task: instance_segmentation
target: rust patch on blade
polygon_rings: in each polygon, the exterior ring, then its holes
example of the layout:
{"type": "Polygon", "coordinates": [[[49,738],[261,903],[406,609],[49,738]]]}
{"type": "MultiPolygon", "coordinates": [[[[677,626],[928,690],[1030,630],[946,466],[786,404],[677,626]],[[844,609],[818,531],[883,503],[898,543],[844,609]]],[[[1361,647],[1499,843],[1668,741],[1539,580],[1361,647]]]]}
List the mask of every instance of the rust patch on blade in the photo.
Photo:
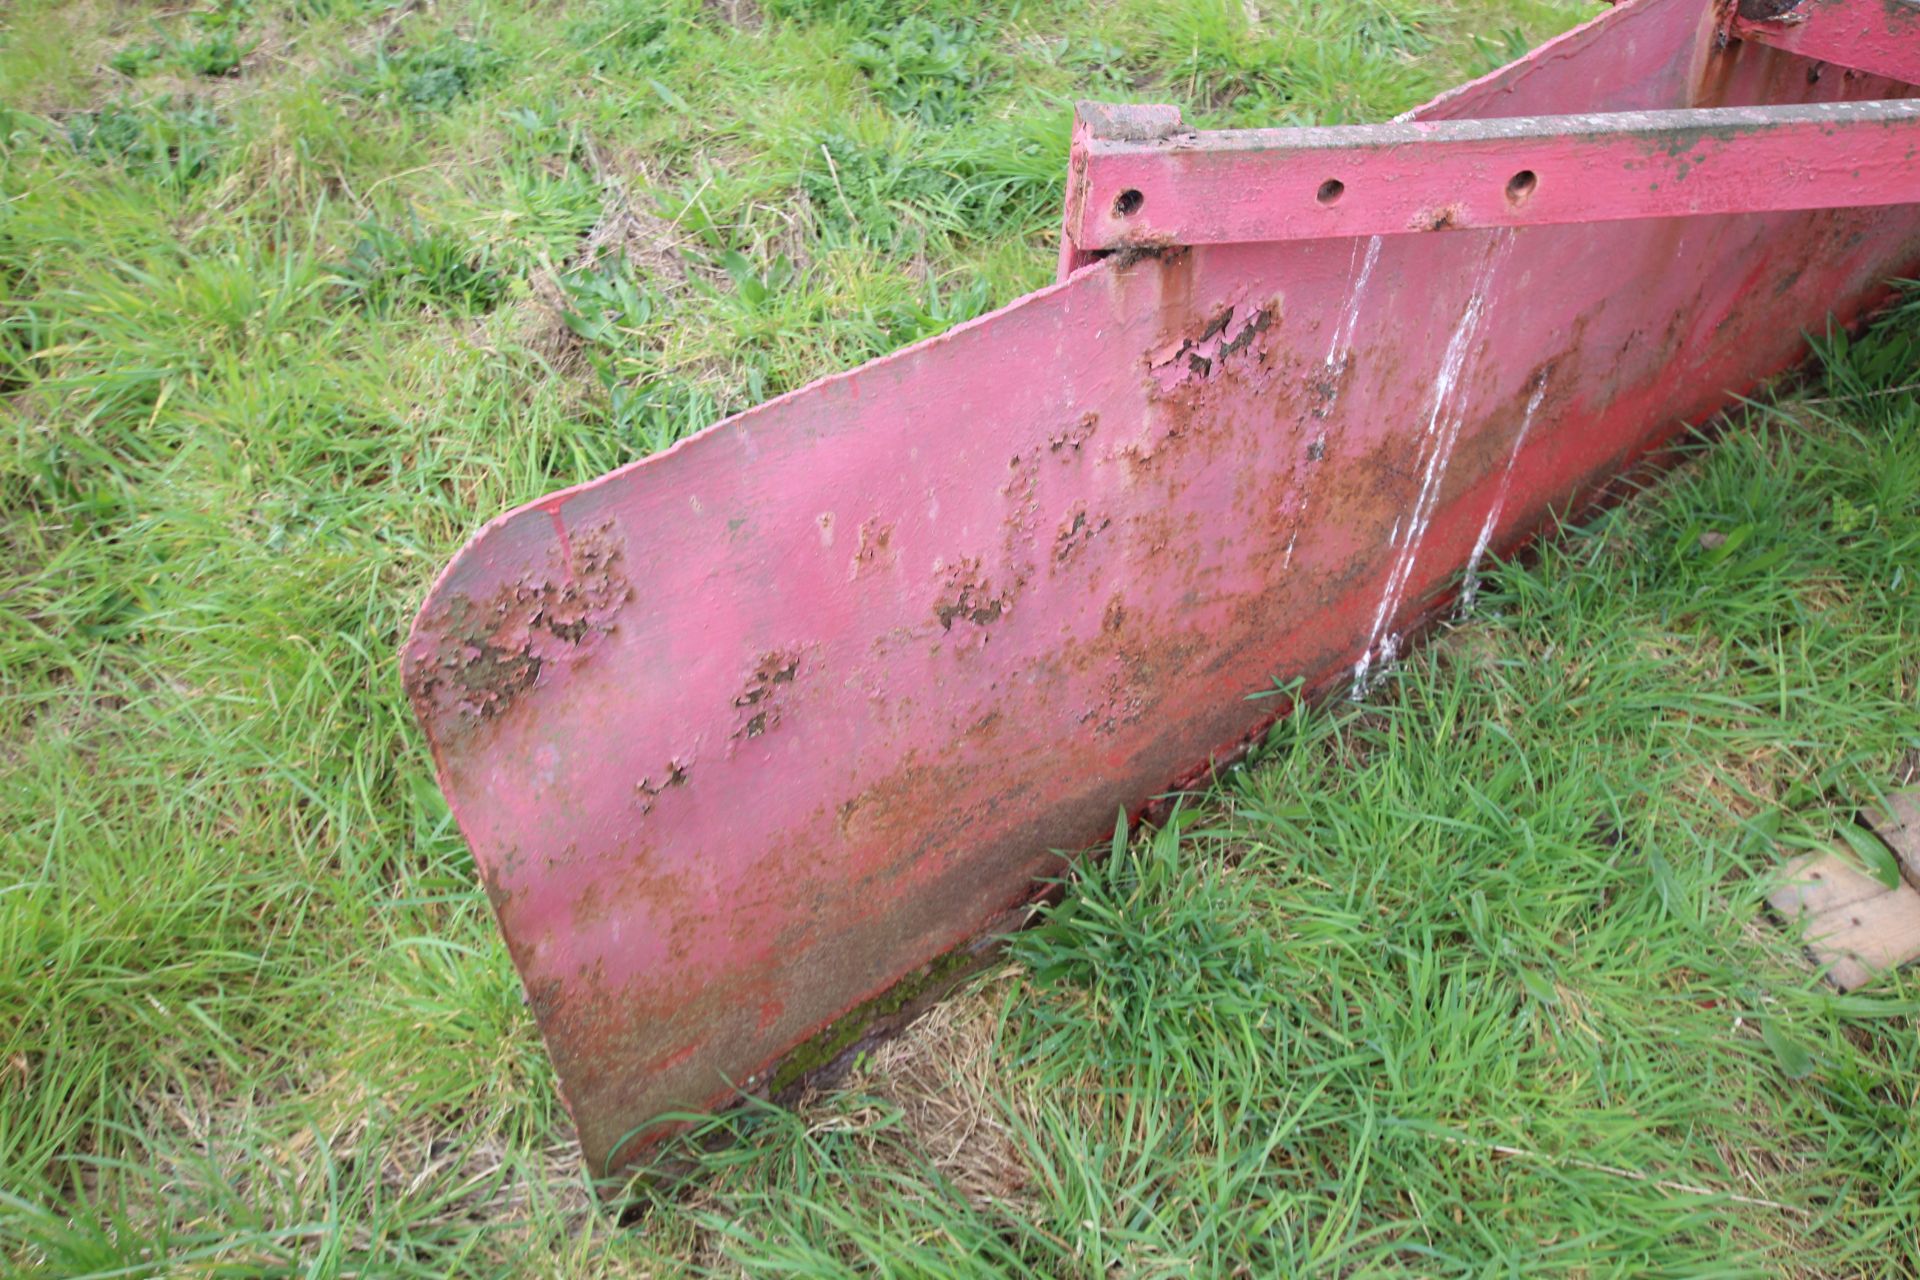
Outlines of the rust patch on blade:
{"type": "Polygon", "coordinates": [[[1201,382],[1218,376],[1232,360],[1250,347],[1273,323],[1275,312],[1274,304],[1249,311],[1245,306],[1226,306],[1210,320],[1198,335],[1181,340],[1173,350],[1150,362],[1150,371],[1163,391],[1170,391],[1186,383],[1201,382]]]}
{"type": "Polygon", "coordinates": [[[659,796],[669,788],[681,786],[687,782],[691,769],[691,761],[678,757],[669,760],[658,778],[651,776],[640,779],[634,786],[642,816],[651,812],[659,796]]]}
{"type": "Polygon", "coordinates": [[[793,683],[800,668],[800,654],[794,650],[773,650],[761,654],[741,691],[733,700],[733,707],[745,710],[745,717],[731,735],[735,740],[756,738],[778,726],[782,716],[777,696],[781,687],[793,683]]]}
{"type": "Polygon", "coordinates": [[[1069,516],[1062,521],[1055,534],[1052,556],[1055,565],[1064,566],[1099,533],[1105,530],[1111,523],[1110,518],[1102,515],[1090,515],[1084,502],[1076,503],[1069,516]]]}
{"type": "Polygon", "coordinates": [[[1055,433],[1049,441],[1049,451],[1063,459],[1079,452],[1083,445],[1096,431],[1099,420],[1099,414],[1089,412],[1073,424],[1055,433]]]}
{"type": "Polygon", "coordinates": [[[611,521],[574,535],[557,559],[564,563],[527,573],[481,600],[461,593],[434,605],[419,631],[426,647],[412,651],[403,680],[417,713],[437,732],[470,729],[504,714],[523,693],[537,685],[551,665],[575,662],[614,628],[618,613],[632,596],[616,531],[611,521]]]}
{"type": "Polygon", "coordinates": [[[857,529],[858,542],[849,567],[848,580],[857,579],[868,572],[889,567],[895,563],[898,553],[890,546],[895,525],[870,516],[857,529]]]}
{"type": "Polygon", "coordinates": [[[1442,231],[1464,226],[1465,210],[1460,204],[1455,203],[1433,208],[1424,208],[1416,212],[1408,224],[1410,230],[1442,231]]]}
{"type": "Polygon", "coordinates": [[[976,558],[964,557],[945,570],[942,592],[933,612],[943,631],[952,632],[956,622],[970,623],[979,628],[984,628],[996,622],[1011,609],[1012,591],[996,591],[982,571],[981,562],[976,558]]]}

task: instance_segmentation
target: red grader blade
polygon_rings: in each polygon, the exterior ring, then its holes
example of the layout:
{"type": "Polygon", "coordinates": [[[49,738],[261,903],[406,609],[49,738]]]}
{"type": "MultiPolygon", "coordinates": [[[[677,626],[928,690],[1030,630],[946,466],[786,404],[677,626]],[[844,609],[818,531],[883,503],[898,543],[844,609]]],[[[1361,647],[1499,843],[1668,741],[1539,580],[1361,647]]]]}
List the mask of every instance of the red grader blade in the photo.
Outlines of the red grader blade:
{"type": "Polygon", "coordinates": [[[526,987],[592,1168],[618,1169],[668,1131],[656,1117],[768,1089],[794,1050],[967,943],[1011,926],[1064,857],[1246,744],[1282,706],[1246,695],[1297,678],[1306,694],[1363,688],[1489,550],[1510,549],[1682,430],[1805,357],[1804,331],[1855,320],[1920,260],[1920,5],[1913,0],[1743,0],[1737,11],[1692,0],[1629,0],[1522,59],[1383,126],[1194,132],[1169,108],[1081,108],[1070,158],[1060,280],[979,320],[723,421],[666,451],[498,517],[476,534],[434,585],[404,651],[406,686],[526,987]]]}

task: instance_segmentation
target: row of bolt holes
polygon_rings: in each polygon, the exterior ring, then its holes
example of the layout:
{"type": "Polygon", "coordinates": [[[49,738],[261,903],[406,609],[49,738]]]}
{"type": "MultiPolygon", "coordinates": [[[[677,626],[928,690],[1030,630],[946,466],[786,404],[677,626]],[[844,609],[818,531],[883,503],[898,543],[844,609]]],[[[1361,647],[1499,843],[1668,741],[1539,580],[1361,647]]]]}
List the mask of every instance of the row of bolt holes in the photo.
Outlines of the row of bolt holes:
{"type": "MultiPolygon", "coordinates": [[[[1517,207],[1525,202],[1536,189],[1538,182],[1537,175],[1531,170],[1521,170],[1513,175],[1506,184],[1505,193],[1508,202],[1517,207]]],[[[1143,206],[1144,198],[1140,190],[1128,188],[1119,193],[1114,205],[1115,216],[1127,217],[1137,212],[1143,206]]],[[[1323,206],[1331,206],[1337,203],[1345,193],[1345,184],[1337,179],[1329,179],[1321,184],[1316,194],[1317,202],[1323,206]]]]}

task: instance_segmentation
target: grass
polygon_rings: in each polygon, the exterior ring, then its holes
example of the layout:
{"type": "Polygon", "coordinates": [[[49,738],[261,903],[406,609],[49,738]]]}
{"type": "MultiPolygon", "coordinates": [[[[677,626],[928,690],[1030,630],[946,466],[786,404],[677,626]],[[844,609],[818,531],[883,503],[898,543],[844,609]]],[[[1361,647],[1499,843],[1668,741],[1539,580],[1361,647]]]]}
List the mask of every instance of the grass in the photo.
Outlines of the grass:
{"type": "Polygon", "coordinates": [[[1803,396],[1756,409],[1658,489],[1488,578],[1477,617],[1405,663],[1372,700],[1289,716],[1254,760],[1077,878],[1061,908],[991,973],[825,1096],[712,1120],[687,1194],[633,1193],[628,1226],[592,1207],[532,1024],[399,692],[394,651],[427,580],[469,530],[496,511],[665,445],[719,415],[961,321],[1047,280],[1072,97],[1173,101],[1205,125],[1383,119],[1584,15],[1533,0],[1036,3],[988,19],[962,5],[840,0],[408,4],[381,0],[241,0],[180,10],[22,0],[0,30],[0,916],[0,1270],[43,1275],[640,1275],[681,1271],[1121,1274],[1920,1273],[1920,981],[1895,976],[1857,997],[1831,996],[1757,906],[1778,851],[1826,837],[1857,803],[1920,767],[1920,413],[1913,304],[1858,341],[1835,336],[1803,396]]]}

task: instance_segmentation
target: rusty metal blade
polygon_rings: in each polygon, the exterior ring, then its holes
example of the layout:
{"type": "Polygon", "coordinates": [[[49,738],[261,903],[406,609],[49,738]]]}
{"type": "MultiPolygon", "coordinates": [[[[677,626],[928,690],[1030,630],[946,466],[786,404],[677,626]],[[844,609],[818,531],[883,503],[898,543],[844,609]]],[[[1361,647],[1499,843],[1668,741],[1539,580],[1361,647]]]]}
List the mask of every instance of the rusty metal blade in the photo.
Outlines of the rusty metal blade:
{"type": "MultiPolygon", "coordinates": [[[[1027,902],[1031,885],[1150,796],[1243,744],[1278,707],[1245,698],[1277,678],[1324,690],[1365,680],[1486,550],[1510,547],[1673,433],[1805,355],[1802,331],[1859,316],[1889,276],[1920,267],[1920,211],[1894,208],[1730,215],[1378,238],[1212,246],[1094,264],[977,322],[734,417],[656,456],[502,516],[479,532],[436,583],[404,651],[406,683],[547,1041],[591,1165],[604,1170],[645,1148],[663,1111],[723,1104],[820,1029],[1027,902]]],[[[1589,25],[1420,111],[1430,119],[1879,98],[1898,92],[1884,81],[1806,76],[1804,61],[1751,43],[1715,53],[1713,15],[1696,0],[1630,0],[1589,25]]]]}

